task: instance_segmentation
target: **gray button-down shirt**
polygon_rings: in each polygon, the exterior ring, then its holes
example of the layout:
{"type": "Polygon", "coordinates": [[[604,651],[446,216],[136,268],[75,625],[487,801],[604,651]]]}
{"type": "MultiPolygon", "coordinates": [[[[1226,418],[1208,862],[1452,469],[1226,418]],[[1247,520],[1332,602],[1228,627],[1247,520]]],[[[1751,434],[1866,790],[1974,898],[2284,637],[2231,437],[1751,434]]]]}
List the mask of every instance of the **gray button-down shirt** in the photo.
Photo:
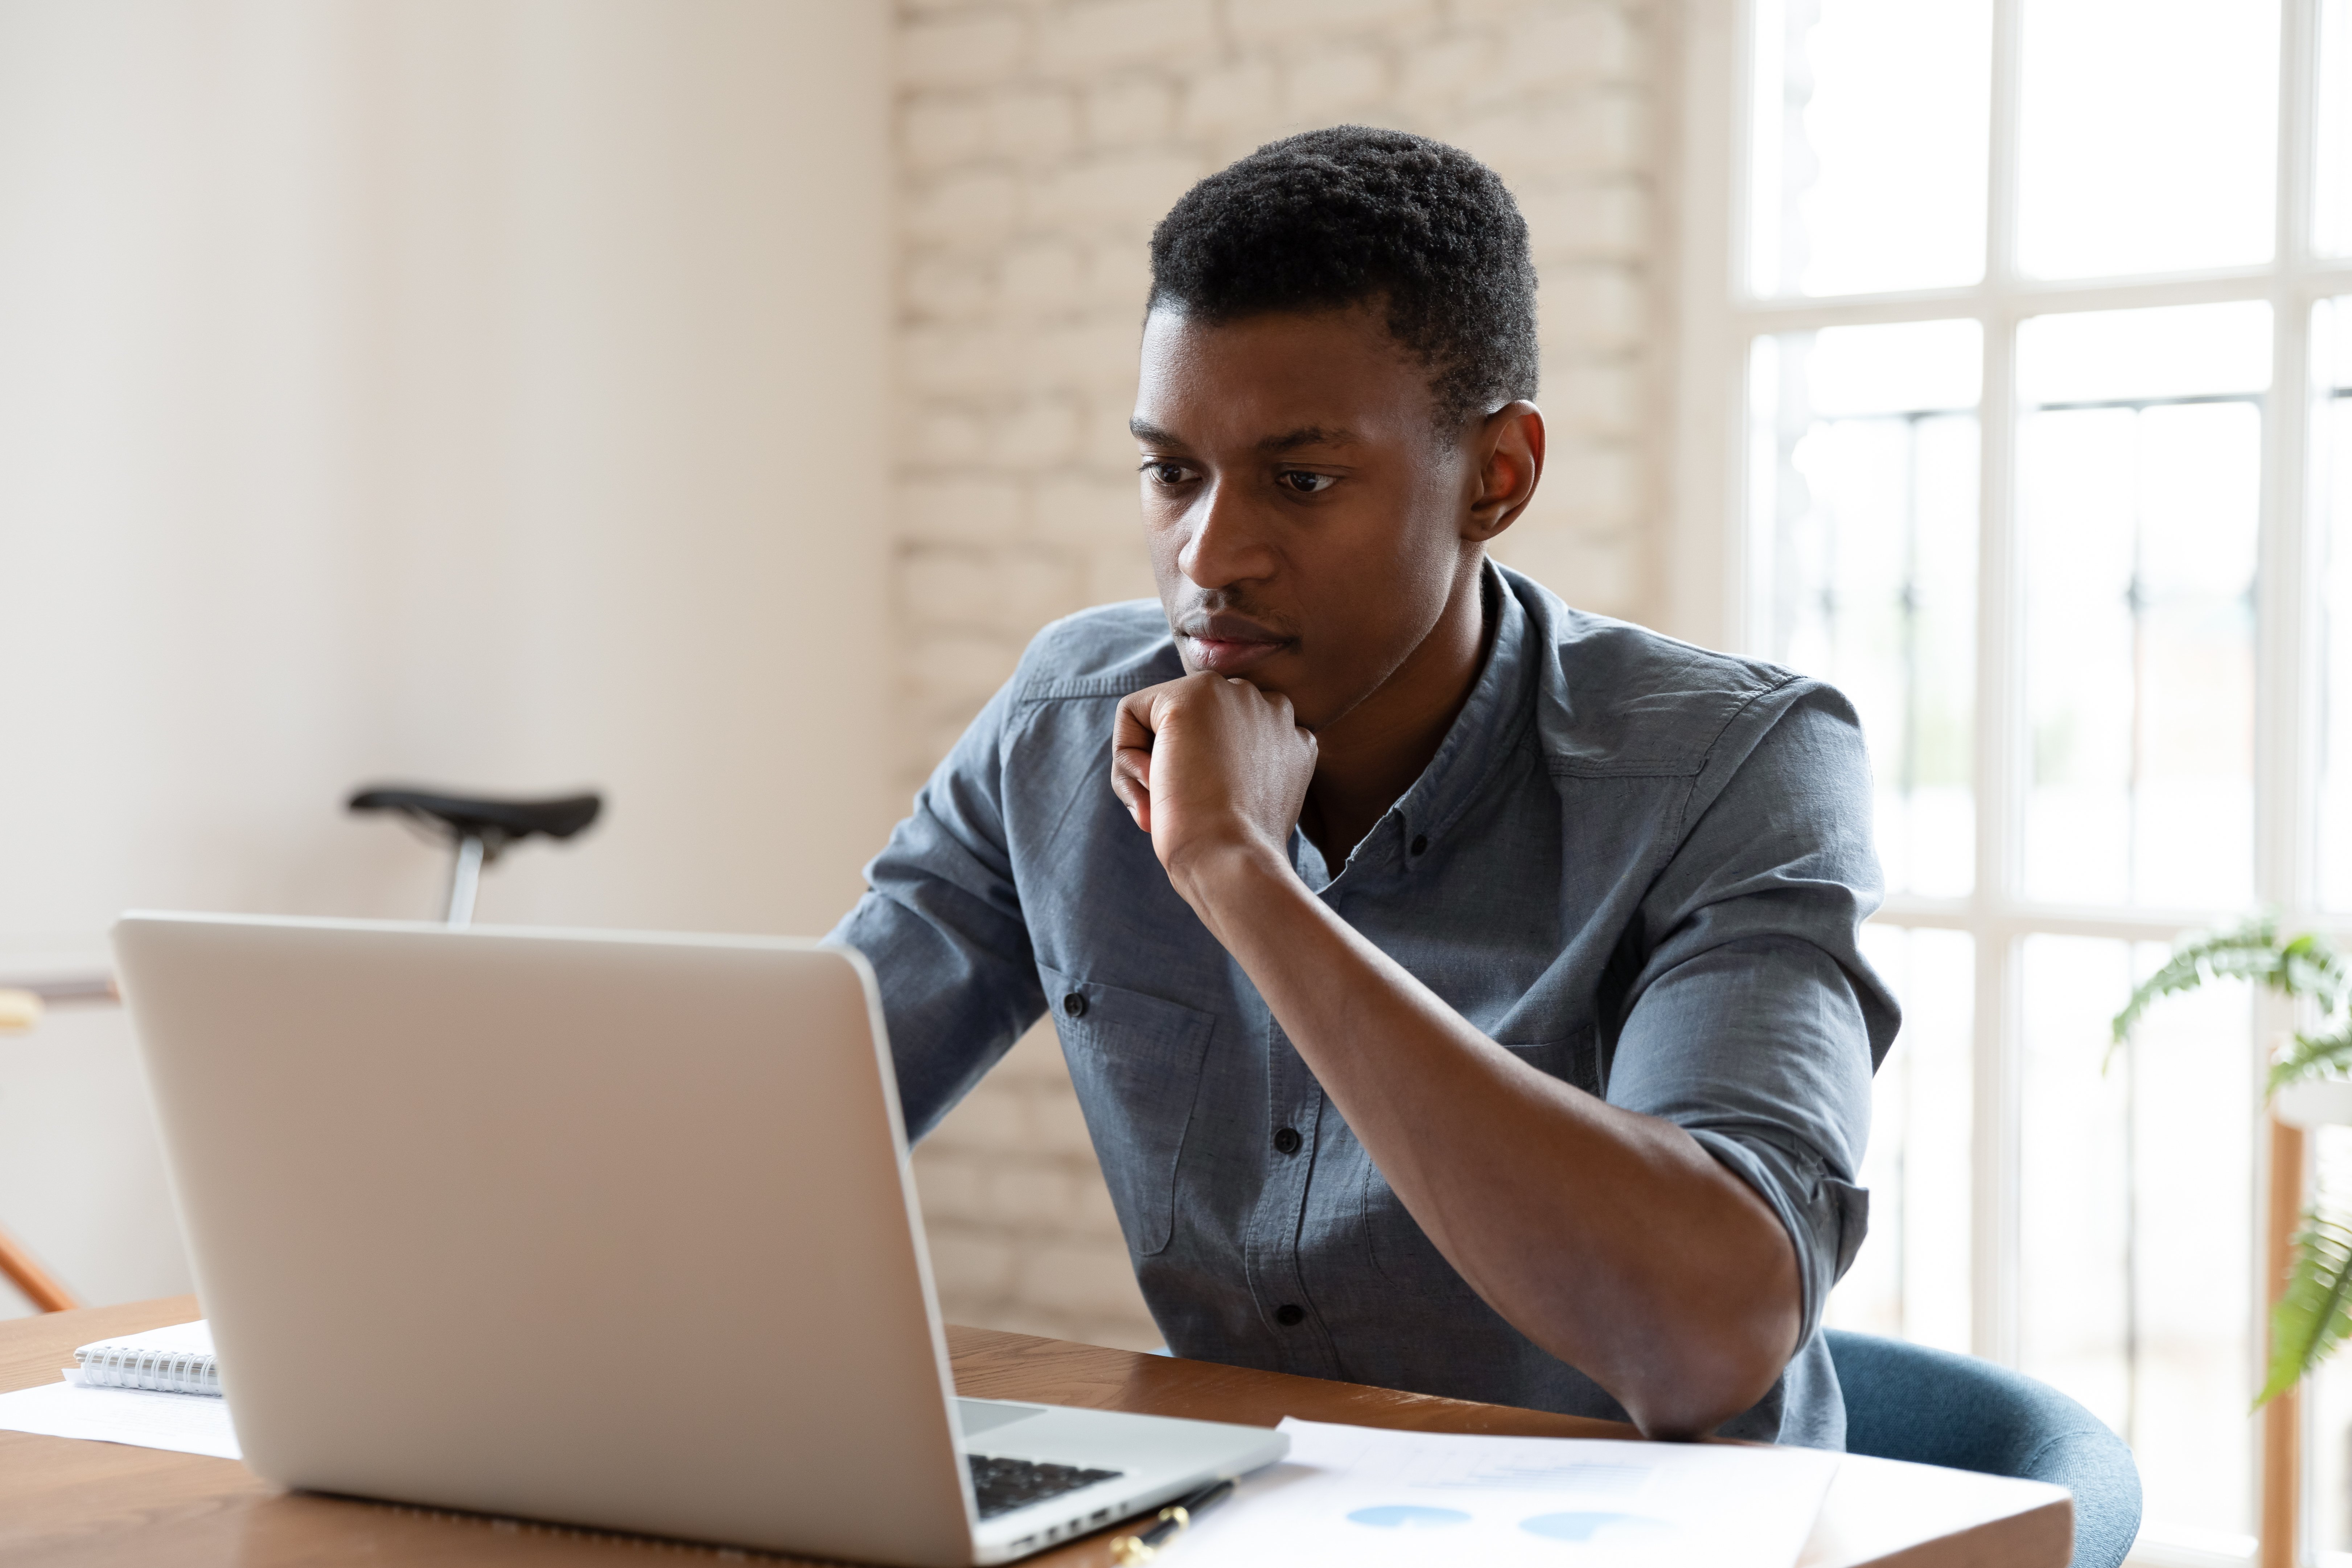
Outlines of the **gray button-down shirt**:
{"type": "MultiPolygon", "coordinates": [[[[1425,772],[1334,873],[1305,836],[1293,833],[1293,864],[1329,907],[1484,1032],[1532,1065],[1619,1106],[1675,1121],[1763,1195],[1794,1238],[1803,1296],[1802,1346],[1771,1394],[1723,1429],[1736,1436],[1842,1447],[1843,1406],[1818,1326],[1824,1299],[1864,1237],[1867,1195],[1853,1183],[1867,1133],[1870,1076],[1897,1027],[1896,1006],[1856,950],[1857,928],[1878,898],[1866,761],[1853,710],[1832,688],[1570,609],[1530,580],[1496,567],[1489,574],[1492,649],[1465,708],[1425,772]]],[[[1586,1376],[1533,1344],[1472,1292],[1408,1214],[1241,970],[1183,903],[1108,786],[1109,739],[1119,698],[1183,673],[1160,606],[1146,600],[1085,612],[1047,627],[927,784],[868,874],[870,890],[833,935],[864,952],[877,972],[909,1134],[932,1127],[1045,1009],[1053,1016],[1147,1300],[1178,1355],[1621,1420],[1623,1410],[1586,1376]]]]}

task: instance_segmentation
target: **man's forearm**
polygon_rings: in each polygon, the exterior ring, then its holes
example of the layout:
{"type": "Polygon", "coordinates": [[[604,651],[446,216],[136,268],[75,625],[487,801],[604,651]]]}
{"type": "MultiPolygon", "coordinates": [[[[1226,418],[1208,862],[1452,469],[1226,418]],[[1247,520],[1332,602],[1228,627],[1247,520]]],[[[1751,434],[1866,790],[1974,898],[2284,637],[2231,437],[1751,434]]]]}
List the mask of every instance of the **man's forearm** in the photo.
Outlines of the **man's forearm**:
{"type": "Polygon", "coordinates": [[[1484,1036],[1332,912],[1262,847],[1233,846],[1170,868],[1172,880],[1244,971],[1410,1213],[1465,1279],[1523,1334],[1607,1388],[1648,1432],[1696,1436],[1748,1406],[1766,1393],[1795,1347],[1801,1300],[1794,1248],[1776,1215],[1756,1193],[1672,1123],[1612,1107],[1526,1064],[1484,1036]]]}

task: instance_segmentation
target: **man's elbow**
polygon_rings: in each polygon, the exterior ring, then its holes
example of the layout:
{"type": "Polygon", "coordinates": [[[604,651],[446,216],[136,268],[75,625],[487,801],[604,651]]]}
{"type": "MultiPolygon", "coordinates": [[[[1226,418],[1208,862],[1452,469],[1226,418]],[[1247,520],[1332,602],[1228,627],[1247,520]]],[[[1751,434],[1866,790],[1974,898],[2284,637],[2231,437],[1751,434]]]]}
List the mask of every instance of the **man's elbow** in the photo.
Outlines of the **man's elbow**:
{"type": "Polygon", "coordinates": [[[1692,1376],[1667,1377],[1620,1397],[1630,1417],[1645,1438],[1672,1441],[1695,1441],[1705,1437],[1761,1400],[1780,1375],[1780,1367],[1773,1367],[1768,1376],[1731,1378],[1692,1376]]]}
{"type": "Polygon", "coordinates": [[[1668,1342],[1659,1344],[1616,1394],[1644,1437],[1686,1441],[1701,1438],[1764,1399],[1780,1377],[1795,1347],[1800,1314],[1794,1301],[1752,1302],[1744,1311],[1690,1326],[1668,1342]]]}
{"type": "Polygon", "coordinates": [[[1622,1389],[1612,1389],[1645,1436],[1680,1440],[1701,1438],[1767,1397],[1796,1352],[1803,1317],[1801,1262],[1790,1236],[1755,1190],[1717,1166],[1723,1190],[1736,1199],[1707,1246],[1685,1250],[1675,1277],[1654,1287],[1641,1343],[1622,1389]]]}

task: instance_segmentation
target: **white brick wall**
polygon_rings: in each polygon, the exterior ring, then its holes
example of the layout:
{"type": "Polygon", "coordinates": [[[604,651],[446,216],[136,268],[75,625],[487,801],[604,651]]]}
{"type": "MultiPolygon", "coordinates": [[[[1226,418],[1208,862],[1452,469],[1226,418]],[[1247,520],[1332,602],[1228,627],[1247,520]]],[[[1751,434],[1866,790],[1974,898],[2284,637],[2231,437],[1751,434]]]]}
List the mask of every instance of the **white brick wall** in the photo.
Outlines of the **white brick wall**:
{"type": "MultiPolygon", "coordinates": [[[[1189,184],[1276,135],[1341,121],[1400,126],[1464,145],[1505,175],[1528,219],[1538,266],[1550,457],[1539,498],[1497,552],[1582,606],[1639,618],[1654,600],[1643,522],[1656,509],[1654,216],[1657,207],[1655,18],[1649,0],[901,0],[897,145],[902,210],[897,346],[905,440],[893,479],[908,787],[939,758],[1044,622],[1087,605],[1153,592],[1137,521],[1133,447],[1127,437],[1150,226],[1189,184]]],[[[916,1160],[944,1306],[950,1320],[1132,1345],[1154,1343],[1051,1031],[1042,1025],[926,1142],[916,1160]]]]}

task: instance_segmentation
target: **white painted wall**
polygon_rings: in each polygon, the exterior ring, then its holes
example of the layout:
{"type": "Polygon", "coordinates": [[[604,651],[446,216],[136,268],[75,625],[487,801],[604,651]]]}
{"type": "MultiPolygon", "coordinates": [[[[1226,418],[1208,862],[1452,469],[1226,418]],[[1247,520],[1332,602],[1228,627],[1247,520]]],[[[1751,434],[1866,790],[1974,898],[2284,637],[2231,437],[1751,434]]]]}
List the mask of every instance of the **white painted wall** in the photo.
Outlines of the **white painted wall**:
{"type": "MultiPolygon", "coordinates": [[[[602,787],[609,819],[576,847],[523,848],[485,885],[484,921],[820,932],[856,895],[858,869],[904,804],[888,726],[886,398],[891,256],[887,9],[852,0],[0,0],[0,973],[101,952],[103,926],[126,905],[396,916],[430,914],[445,872],[436,855],[388,824],[341,814],[352,784],[390,775],[506,791],[602,787]]],[[[0,1039],[0,1219],[89,1300],[115,1300],[185,1288],[121,1015],[60,1011],[34,1037],[0,1039]]]]}

